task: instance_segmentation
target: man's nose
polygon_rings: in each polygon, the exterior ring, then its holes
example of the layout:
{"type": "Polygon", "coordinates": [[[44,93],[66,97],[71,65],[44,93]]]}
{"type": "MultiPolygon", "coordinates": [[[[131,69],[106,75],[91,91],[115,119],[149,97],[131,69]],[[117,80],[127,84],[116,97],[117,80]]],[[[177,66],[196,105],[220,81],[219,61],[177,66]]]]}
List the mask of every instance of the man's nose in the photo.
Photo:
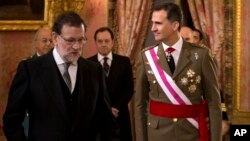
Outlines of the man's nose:
{"type": "Polygon", "coordinates": [[[81,45],[80,42],[75,42],[77,43],[74,43],[72,47],[75,49],[79,49],[81,45]]]}
{"type": "Polygon", "coordinates": [[[156,26],[153,24],[152,23],[151,31],[155,31],[156,30],[156,26]]]}

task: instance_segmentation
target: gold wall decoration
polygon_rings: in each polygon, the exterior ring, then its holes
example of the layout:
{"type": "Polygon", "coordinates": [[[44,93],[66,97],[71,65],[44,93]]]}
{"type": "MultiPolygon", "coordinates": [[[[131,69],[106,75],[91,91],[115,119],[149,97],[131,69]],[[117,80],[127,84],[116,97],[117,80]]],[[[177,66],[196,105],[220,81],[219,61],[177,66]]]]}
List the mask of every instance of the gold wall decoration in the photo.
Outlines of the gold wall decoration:
{"type": "MultiPolygon", "coordinates": [[[[40,26],[45,25],[49,23],[49,18],[51,13],[49,13],[49,9],[51,8],[51,1],[53,0],[43,0],[45,1],[40,1],[44,3],[44,5],[43,18],[42,18],[38,20],[25,19],[25,20],[20,19],[14,20],[16,19],[10,20],[8,20],[0,19],[0,30],[12,30],[10,31],[17,30],[35,30],[39,28],[40,26]]],[[[19,12],[18,10],[14,12],[16,12],[22,14],[21,11],[22,13],[21,9],[19,12]]]]}
{"type": "MultiPolygon", "coordinates": [[[[245,45],[247,41],[244,37],[246,33],[245,33],[248,28],[246,27],[248,26],[247,22],[250,22],[250,21],[243,13],[247,11],[246,7],[244,5],[246,4],[247,0],[234,0],[234,15],[233,32],[233,36],[234,40],[233,45],[234,46],[233,53],[234,66],[233,69],[233,103],[232,120],[232,124],[250,124],[250,109],[249,104],[250,100],[249,98],[250,94],[248,93],[247,92],[249,86],[248,82],[248,78],[244,77],[246,69],[245,71],[243,68],[243,63],[247,64],[249,62],[243,62],[246,60],[242,59],[247,57],[248,56],[244,56],[243,49],[248,48],[250,47],[245,46],[245,45]]],[[[249,75],[249,73],[246,74],[249,75]]]]}
{"type": "Polygon", "coordinates": [[[64,11],[68,11],[71,10],[80,13],[80,12],[83,8],[85,0],[45,0],[41,2],[44,2],[44,11],[43,18],[38,20],[31,20],[27,19],[23,20],[17,19],[19,20],[9,20],[1,19],[1,15],[0,18],[0,30],[5,31],[25,30],[36,30],[40,27],[46,25],[50,26],[51,27],[55,19],[58,15],[64,11]]]}

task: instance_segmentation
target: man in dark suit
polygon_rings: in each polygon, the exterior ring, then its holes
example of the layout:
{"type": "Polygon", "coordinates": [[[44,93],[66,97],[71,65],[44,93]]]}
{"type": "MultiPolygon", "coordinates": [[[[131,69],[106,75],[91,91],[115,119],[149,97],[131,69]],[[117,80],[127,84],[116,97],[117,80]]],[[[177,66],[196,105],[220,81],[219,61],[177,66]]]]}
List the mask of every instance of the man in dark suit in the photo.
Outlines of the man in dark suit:
{"type": "Polygon", "coordinates": [[[107,27],[100,27],[95,33],[94,37],[98,52],[97,54],[89,58],[89,59],[93,61],[98,62],[102,65],[105,71],[106,77],[107,86],[109,97],[111,101],[112,112],[119,126],[119,132],[115,135],[113,137],[114,140],[127,141],[132,141],[131,128],[129,111],[128,104],[133,94],[133,82],[132,67],[129,58],[124,56],[119,55],[112,53],[112,49],[114,44],[114,37],[113,33],[111,29],[107,27]]]}
{"type": "Polygon", "coordinates": [[[105,86],[105,81],[101,65],[85,59],[81,57],[82,48],[86,43],[86,39],[85,35],[86,27],[84,22],[79,15],[74,12],[67,12],[60,15],[56,20],[53,27],[52,38],[55,45],[55,48],[47,54],[33,59],[28,59],[21,62],[18,67],[17,72],[10,88],[7,106],[3,118],[4,125],[3,129],[8,141],[26,141],[24,131],[21,124],[24,118],[26,110],[29,112],[29,131],[28,140],[35,141],[95,141],[96,135],[98,131],[102,131],[108,141],[115,124],[107,98],[105,86]]]}
{"type": "Polygon", "coordinates": [[[152,31],[156,40],[160,42],[158,45],[146,48],[140,54],[136,67],[135,106],[135,119],[136,141],[163,141],[167,140],[176,141],[196,141],[200,140],[205,141],[221,141],[221,122],[222,118],[220,104],[220,95],[218,82],[216,72],[216,67],[210,51],[208,48],[203,48],[185,41],[180,37],[179,32],[182,22],[182,13],[179,6],[173,3],[164,3],[161,5],[157,5],[153,10],[151,19],[152,23],[151,31],[152,31]],[[207,126],[207,116],[209,119],[209,129],[207,126]]]}
{"type": "MultiPolygon", "coordinates": [[[[50,51],[53,47],[52,40],[52,33],[51,29],[47,26],[43,26],[45,27],[42,27],[37,30],[33,39],[33,45],[35,49],[36,53],[33,55],[25,59],[28,59],[35,58],[39,56],[44,55],[50,51]]],[[[26,113],[23,123],[25,134],[27,138],[28,135],[29,119],[29,115],[30,114],[26,113]]]]}

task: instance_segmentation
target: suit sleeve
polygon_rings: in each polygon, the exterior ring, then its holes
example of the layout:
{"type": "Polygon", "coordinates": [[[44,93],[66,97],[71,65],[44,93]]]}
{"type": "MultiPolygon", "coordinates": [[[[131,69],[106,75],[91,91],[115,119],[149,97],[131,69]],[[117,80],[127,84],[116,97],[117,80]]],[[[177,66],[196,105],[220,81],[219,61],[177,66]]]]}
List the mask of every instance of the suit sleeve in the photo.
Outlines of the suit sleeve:
{"type": "Polygon", "coordinates": [[[22,125],[25,116],[27,100],[27,97],[29,85],[28,72],[25,66],[24,62],[21,62],[18,67],[16,74],[12,82],[12,84],[10,88],[6,110],[3,116],[3,122],[4,124],[3,129],[7,140],[12,141],[23,141],[27,140],[24,133],[24,129],[22,125]]]}
{"type": "Polygon", "coordinates": [[[136,141],[146,141],[148,140],[147,136],[147,105],[149,97],[148,96],[149,90],[149,86],[146,75],[144,65],[142,54],[141,55],[138,60],[136,67],[136,74],[135,99],[134,110],[135,108],[135,123],[136,137],[136,141]]]}
{"type": "Polygon", "coordinates": [[[211,137],[211,141],[217,141],[221,140],[221,126],[222,114],[220,106],[221,104],[220,94],[217,76],[215,63],[212,58],[210,50],[207,50],[204,56],[202,64],[202,73],[203,82],[202,80],[205,98],[208,102],[209,113],[210,129],[211,137]]]}

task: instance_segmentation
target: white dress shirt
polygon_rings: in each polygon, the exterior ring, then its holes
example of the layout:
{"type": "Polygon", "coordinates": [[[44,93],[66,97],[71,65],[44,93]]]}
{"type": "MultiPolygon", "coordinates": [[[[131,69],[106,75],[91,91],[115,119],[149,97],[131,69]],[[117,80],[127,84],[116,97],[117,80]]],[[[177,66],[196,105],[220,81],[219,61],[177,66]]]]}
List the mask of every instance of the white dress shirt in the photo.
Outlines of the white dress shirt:
{"type": "MultiPolygon", "coordinates": [[[[78,67],[77,63],[75,64],[71,63],[68,70],[69,72],[70,77],[71,81],[71,93],[72,93],[75,87],[76,80],[77,68],[78,67]]],[[[53,56],[58,67],[60,71],[60,72],[62,76],[64,72],[64,63],[66,63],[60,56],[56,48],[54,48],[53,51],[53,56]]]]}
{"type": "MultiPolygon", "coordinates": [[[[172,52],[171,55],[173,56],[175,64],[176,67],[179,59],[179,58],[183,43],[183,39],[181,38],[179,38],[179,39],[174,45],[170,46],[176,50],[172,52]]],[[[168,48],[171,47],[167,45],[162,42],[164,51],[168,48]]],[[[167,56],[167,52],[165,52],[166,54],[167,56]]]]}

